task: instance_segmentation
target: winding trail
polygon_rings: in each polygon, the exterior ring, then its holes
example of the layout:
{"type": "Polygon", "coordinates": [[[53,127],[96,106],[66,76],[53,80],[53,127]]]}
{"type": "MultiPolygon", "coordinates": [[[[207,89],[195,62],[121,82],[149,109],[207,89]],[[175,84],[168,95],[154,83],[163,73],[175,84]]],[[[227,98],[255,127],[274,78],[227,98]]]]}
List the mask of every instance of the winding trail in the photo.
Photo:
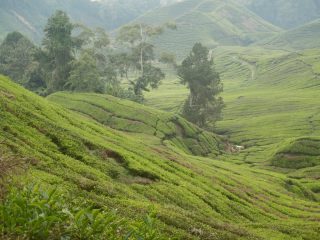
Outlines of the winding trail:
{"type": "Polygon", "coordinates": [[[256,76],[257,68],[256,64],[253,64],[240,58],[237,56],[232,56],[232,59],[237,62],[241,63],[243,66],[247,66],[249,69],[251,73],[251,79],[249,80],[253,81],[256,80],[256,76]]]}

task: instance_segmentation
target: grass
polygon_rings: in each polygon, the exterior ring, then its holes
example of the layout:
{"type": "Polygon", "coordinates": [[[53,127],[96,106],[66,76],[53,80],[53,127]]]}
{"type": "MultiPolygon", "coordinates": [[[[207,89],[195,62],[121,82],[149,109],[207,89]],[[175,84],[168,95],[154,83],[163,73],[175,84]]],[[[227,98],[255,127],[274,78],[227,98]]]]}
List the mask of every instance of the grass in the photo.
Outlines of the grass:
{"type": "MultiPolygon", "coordinates": [[[[158,136],[151,135],[147,132],[131,131],[115,125],[102,124],[102,111],[92,112],[92,116],[67,109],[52,101],[63,103],[68,101],[75,109],[78,104],[71,104],[77,98],[84,112],[88,110],[86,103],[101,105],[103,111],[113,111],[125,122],[131,107],[147,116],[143,119],[147,125],[152,126],[154,115],[160,115],[161,122],[168,124],[167,117],[172,115],[106,96],[96,95],[57,93],[47,100],[28,92],[5,78],[1,76],[0,93],[0,137],[6,140],[2,151],[27,159],[35,159],[27,173],[17,178],[20,184],[37,181],[50,186],[59,186],[60,190],[72,194],[74,199],[84,199],[96,207],[116,210],[116,216],[135,222],[142,218],[151,206],[157,210],[157,221],[155,227],[164,238],[174,237],[179,239],[316,239],[319,233],[318,222],[320,217],[318,197],[298,179],[293,182],[283,173],[241,165],[224,160],[233,156],[208,157],[196,156],[186,152],[177,144],[162,144],[158,136]]],[[[191,124],[185,122],[187,128],[192,128],[191,124]]],[[[317,190],[316,185],[309,187],[317,190]]]]}

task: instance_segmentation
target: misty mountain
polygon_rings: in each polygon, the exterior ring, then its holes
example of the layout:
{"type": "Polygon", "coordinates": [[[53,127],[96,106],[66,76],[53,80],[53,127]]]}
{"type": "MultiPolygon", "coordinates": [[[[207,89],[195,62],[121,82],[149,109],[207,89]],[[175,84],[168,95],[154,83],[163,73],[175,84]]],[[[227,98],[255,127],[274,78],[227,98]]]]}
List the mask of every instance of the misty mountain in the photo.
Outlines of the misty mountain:
{"type": "MultiPolygon", "coordinates": [[[[138,18],[153,22],[153,18],[157,19],[161,18],[168,19],[167,16],[173,19],[181,20],[181,16],[187,16],[186,22],[194,21],[197,22],[201,16],[207,25],[216,25],[212,28],[222,28],[214,39],[227,37],[228,41],[232,38],[232,43],[241,41],[249,42],[258,38],[252,35],[258,28],[258,32],[265,32],[264,26],[271,25],[286,29],[294,28],[312,21],[316,19],[320,16],[320,0],[306,0],[302,1],[290,0],[218,0],[214,1],[210,0],[195,1],[189,0],[76,0],[0,0],[0,40],[9,32],[16,30],[21,32],[30,38],[38,42],[41,39],[42,31],[47,19],[55,10],[60,9],[66,11],[74,22],[79,22],[92,27],[100,26],[110,30],[115,29],[138,18]],[[188,16],[185,13],[185,6],[192,6],[195,8],[194,15],[188,16]],[[243,19],[250,21],[254,18],[253,22],[247,22],[249,31],[234,25],[238,25],[243,23],[243,19]],[[224,6],[228,5],[227,9],[218,9],[214,13],[211,11],[214,6],[224,6]],[[203,6],[198,12],[196,5],[203,6]],[[259,28],[261,22],[263,26],[260,31],[259,28]],[[228,15],[224,19],[224,14],[228,15]],[[221,19],[217,17],[221,14],[221,19]]],[[[213,29],[213,33],[218,32],[213,29]]]]}
{"type": "Polygon", "coordinates": [[[20,31],[32,39],[38,41],[42,35],[42,31],[47,19],[54,11],[58,9],[66,11],[74,22],[79,22],[92,27],[100,26],[110,30],[114,29],[134,19],[140,15],[151,9],[172,3],[174,0],[104,0],[100,1],[80,0],[57,0],[53,1],[49,0],[0,0],[0,23],[0,39],[7,33],[15,30],[20,31]]]}
{"type": "Polygon", "coordinates": [[[250,0],[246,3],[248,6],[248,8],[266,20],[280,27],[287,29],[293,28],[299,26],[316,19],[320,17],[320,0],[250,0]]]}

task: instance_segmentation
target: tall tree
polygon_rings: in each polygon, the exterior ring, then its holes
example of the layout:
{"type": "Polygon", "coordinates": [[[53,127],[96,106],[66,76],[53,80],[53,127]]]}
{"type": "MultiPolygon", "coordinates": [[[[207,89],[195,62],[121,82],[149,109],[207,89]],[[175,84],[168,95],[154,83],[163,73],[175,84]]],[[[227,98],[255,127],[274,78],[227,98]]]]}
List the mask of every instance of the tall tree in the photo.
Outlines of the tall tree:
{"type": "Polygon", "coordinates": [[[196,43],[187,57],[178,68],[178,75],[181,80],[181,83],[187,85],[190,90],[189,96],[184,105],[183,112],[185,118],[201,127],[206,127],[213,123],[221,117],[221,111],[224,105],[223,100],[219,95],[223,91],[223,87],[218,73],[215,71],[212,56],[210,56],[208,48],[207,48],[200,43],[196,43]]]}
{"type": "Polygon", "coordinates": [[[33,56],[35,49],[34,44],[25,37],[19,32],[13,32],[8,34],[0,46],[0,73],[8,76],[15,81],[19,83],[24,85],[28,80],[26,74],[28,74],[29,70],[32,66],[33,60],[33,56]]]}
{"type": "Polygon", "coordinates": [[[69,79],[65,86],[69,90],[79,92],[92,92],[103,93],[105,84],[99,73],[96,61],[93,54],[88,51],[84,51],[86,52],[82,52],[80,57],[72,62],[72,68],[69,79]]]}
{"type": "Polygon", "coordinates": [[[43,42],[44,51],[45,57],[42,58],[47,62],[46,66],[51,69],[48,69],[51,73],[47,80],[48,89],[48,93],[56,91],[63,90],[65,84],[69,76],[70,72],[71,63],[74,58],[73,55],[73,51],[76,49],[77,45],[72,36],[72,32],[75,26],[71,23],[69,17],[64,11],[58,10],[49,18],[47,24],[45,28],[45,36],[43,42]]]}
{"type": "Polygon", "coordinates": [[[157,88],[161,80],[165,78],[165,74],[161,70],[160,68],[156,67],[153,63],[155,59],[154,46],[150,43],[150,39],[159,35],[162,34],[165,28],[177,28],[173,23],[162,26],[151,26],[146,24],[140,23],[136,23],[138,24],[128,25],[121,28],[117,37],[118,40],[121,44],[129,49],[125,57],[125,60],[130,60],[130,64],[125,64],[138,73],[138,76],[133,79],[129,81],[135,94],[135,95],[143,97],[143,91],[149,91],[149,88],[157,88]]]}
{"type": "Polygon", "coordinates": [[[46,84],[42,77],[39,73],[39,63],[35,59],[35,54],[37,50],[36,46],[28,39],[19,32],[12,32],[7,35],[5,39],[0,46],[0,72],[1,74],[9,76],[11,79],[27,88],[40,94],[43,92],[46,87],[46,84]]]}
{"type": "Polygon", "coordinates": [[[75,39],[81,44],[81,48],[77,55],[81,55],[83,53],[91,55],[91,58],[94,58],[99,75],[100,80],[104,82],[108,89],[113,86],[118,84],[116,77],[116,66],[113,65],[113,55],[110,54],[111,49],[110,48],[110,42],[111,42],[107,33],[104,29],[100,28],[92,29],[82,26],[79,26],[82,30],[80,34],[75,39]]]}

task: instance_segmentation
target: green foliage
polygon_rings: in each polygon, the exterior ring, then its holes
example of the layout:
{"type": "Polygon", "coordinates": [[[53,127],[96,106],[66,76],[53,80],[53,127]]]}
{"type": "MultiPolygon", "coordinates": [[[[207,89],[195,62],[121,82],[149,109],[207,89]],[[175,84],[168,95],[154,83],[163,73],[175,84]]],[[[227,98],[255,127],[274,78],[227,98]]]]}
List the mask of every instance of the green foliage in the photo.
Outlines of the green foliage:
{"type": "Polygon", "coordinates": [[[164,53],[161,53],[159,61],[162,63],[169,65],[167,66],[172,66],[175,70],[177,67],[177,63],[176,56],[174,54],[166,52],[162,52],[164,53]]]}
{"type": "Polygon", "coordinates": [[[49,18],[46,26],[44,30],[45,34],[43,41],[44,52],[47,61],[46,65],[48,68],[47,70],[51,72],[46,80],[48,88],[48,93],[58,91],[63,89],[70,74],[70,66],[71,62],[74,58],[73,55],[73,51],[76,46],[74,41],[71,35],[74,28],[74,26],[70,21],[69,17],[64,11],[58,10],[49,18]]]}
{"type": "MultiPolygon", "coordinates": [[[[301,124],[306,122],[306,114],[311,116],[318,107],[315,89],[293,91],[291,96],[281,88],[281,93],[291,97],[292,109],[280,107],[287,102],[274,90],[283,85],[278,85],[270,90],[271,95],[263,95],[255,88],[249,90],[239,103],[238,97],[244,92],[239,86],[251,76],[247,65],[243,66],[236,60],[232,59],[232,65],[224,65],[223,59],[229,64],[230,54],[226,58],[216,55],[219,69],[236,68],[237,81],[229,77],[226,81],[229,87],[224,93],[228,102],[227,113],[228,119],[218,123],[219,130],[224,130],[223,126],[229,125],[231,140],[258,145],[246,145],[246,149],[238,153],[202,157],[192,155],[191,150],[187,151],[186,144],[193,144],[197,152],[203,141],[212,144],[220,144],[200,129],[180,118],[175,118],[165,126],[163,121],[157,121],[157,116],[171,119],[172,115],[108,96],[89,94],[55,93],[60,96],[54,104],[25,90],[4,77],[0,77],[0,137],[7,140],[3,148],[7,154],[13,153],[28,159],[35,159],[26,176],[19,176],[18,180],[21,184],[30,179],[57,186],[63,191],[70,193],[76,204],[90,202],[97,208],[117,209],[117,214],[137,223],[148,212],[149,206],[156,206],[158,213],[157,229],[164,238],[174,237],[178,239],[270,239],[315,240],[319,234],[319,195],[317,191],[317,177],[320,169],[316,167],[288,172],[275,172],[276,168],[266,166],[270,151],[280,140],[303,131],[311,131],[310,126],[301,124]],[[174,129],[179,137],[169,140],[160,138],[164,132],[170,134],[174,129]],[[139,126],[138,119],[147,123],[131,131],[126,130],[139,126]],[[65,104],[76,111],[68,110],[58,104],[65,104]],[[262,124],[257,129],[255,123],[260,119],[262,124]],[[296,178],[293,183],[289,182],[288,176],[296,178]],[[278,111],[283,113],[284,118],[279,118],[278,111]],[[157,133],[149,126],[157,126],[157,133]],[[134,116],[131,122],[125,118],[134,116]],[[316,191],[311,195],[308,189],[316,191]],[[311,96],[305,96],[306,90],[311,96]],[[77,113],[79,109],[86,111],[77,113]],[[109,124],[110,114],[112,124],[109,124]],[[183,139],[188,139],[185,145],[183,139]],[[73,95],[77,96],[70,101],[73,95]]],[[[265,66],[274,67],[275,53],[265,66]]],[[[292,66],[292,59],[278,67],[292,66]]],[[[260,81],[251,80],[259,86],[265,81],[262,77],[260,81]]],[[[277,76],[276,72],[274,81],[281,82],[277,76]]],[[[311,121],[318,121],[316,115],[311,121]]],[[[182,101],[186,95],[180,95],[182,101]]],[[[261,52],[255,52],[259,57],[261,52]]],[[[223,76],[228,73],[223,70],[223,76]]],[[[306,82],[311,83],[307,77],[306,82]]]]}
{"type": "Polygon", "coordinates": [[[138,77],[135,81],[130,81],[131,85],[132,83],[133,90],[136,96],[143,96],[142,90],[143,91],[149,91],[148,86],[152,88],[157,88],[160,83],[161,80],[165,78],[165,75],[160,68],[152,66],[151,64],[147,64],[149,65],[144,65],[144,70],[142,76],[138,77]]]}
{"type": "Polygon", "coordinates": [[[1,236],[7,239],[13,239],[17,238],[26,239],[96,239],[123,239],[156,240],[161,239],[155,225],[155,214],[149,214],[145,216],[143,220],[137,222],[131,225],[111,212],[101,209],[96,209],[89,207],[85,208],[84,204],[74,203],[68,203],[69,199],[60,193],[55,189],[48,191],[44,190],[37,185],[29,185],[22,189],[12,188],[9,193],[0,204],[0,228],[1,236]]]}
{"type": "Polygon", "coordinates": [[[98,28],[92,30],[80,24],[72,24],[68,15],[59,9],[50,17],[44,30],[45,34],[41,49],[37,49],[19,33],[12,33],[2,45],[3,59],[0,59],[0,72],[11,77],[25,86],[41,95],[47,95],[56,91],[67,90],[85,92],[105,92],[118,97],[122,97],[139,102],[143,102],[143,91],[149,91],[149,88],[157,88],[165,75],[159,67],[154,66],[154,46],[147,40],[162,33],[165,27],[173,30],[174,26],[172,23],[162,27],[153,27],[143,24],[137,24],[123,27],[119,32],[118,40],[123,44],[124,52],[114,52],[109,48],[110,40],[108,35],[104,29],[98,28]],[[126,90],[121,84],[121,79],[125,76],[131,87],[126,90]],[[139,72],[138,76],[133,76],[134,80],[128,78],[129,70],[133,73],[139,72]],[[126,44],[131,44],[128,49],[126,44]],[[32,46],[28,47],[26,43],[32,46]]]}
{"type": "Polygon", "coordinates": [[[133,238],[139,240],[165,240],[166,238],[161,237],[158,232],[155,225],[156,213],[152,212],[147,215],[140,221],[131,226],[131,231],[127,234],[126,239],[130,239],[133,238]]]}
{"type": "MultiPolygon", "coordinates": [[[[223,156],[222,159],[244,165],[248,165],[254,168],[266,168],[300,180],[305,187],[317,191],[317,183],[319,176],[319,158],[315,155],[320,134],[319,93],[319,80],[318,75],[320,71],[319,58],[319,49],[302,50],[297,53],[283,50],[273,50],[255,46],[251,47],[219,47],[214,50],[215,66],[224,84],[224,92],[222,93],[226,106],[223,111],[223,119],[217,122],[215,131],[227,137],[231,143],[245,147],[245,149],[231,155],[223,156]]],[[[146,94],[146,105],[176,113],[180,111],[182,105],[188,94],[188,89],[180,85],[177,77],[169,76],[158,89],[151,94],[146,94]]],[[[305,35],[297,34],[303,39],[305,35]]],[[[310,36],[315,32],[309,31],[310,36]]],[[[293,38],[293,42],[299,38],[293,38]]]]}
{"type": "Polygon", "coordinates": [[[65,85],[65,89],[78,92],[95,92],[102,93],[104,92],[105,84],[102,78],[100,77],[95,58],[88,52],[83,52],[79,58],[79,59],[72,61],[72,68],[68,82],[65,85]]]}
{"type": "Polygon", "coordinates": [[[35,45],[28,39],[19,32],[13,32],[8,34],[2,43],[0,47],[0,73],[8,76],[18,83],[34,91],[38,91],[46,87],[46,86],[42,79],[37,79],[38,63],[34,59],[34,55],[36,51],[35,45]]]}
{"type": "Polygon", "coordinates": [[[199,43],[196,43],[193,48],[190,54],[182,63],[178,68],[178,74],[182,84],[186,84],[190,90],[190,94],[184,105],[183,114],[186,118],[188,120],[202,127],[207,126],[213,123],[220,118],[221,111],[223,107],[223,101],[221,97],[217,97],[223,90],[219,75],[215,70],[213,66],[213,61],[208,49],[199,43]]]}
{"type": "Polygon", "coordinates": [[[300,169],[301,168],[312,167],[320,165],[320,159],[319,157],[320,153],[319,149],[320,145],[320,140],[316,138],[298,138],[300,139],[295,139],[288,142],[284,144],[277,150],[271,161],[272,165],[284,168],[300,169]]]}
{"type": "Polygon", "coordinates": [[[112,3],[103,1],[94,1],[94,2],[86,0],[71,1],[59,0],[32,0],[32,4],[29,2],[22,2],[19,0],[2,0],[0,3],[0,22],[3,23],[0,27],[0,38],[10,32],[16,30],[22,32],[22,33],[38,43],[40,42],[43,35],[42,30],[45,26],[46,20],[56,9],[60,9],[68,13],[75,22],[81,22],[89,26],[100,26],[108,30],[113,30],[131,21],[146,11],[160,6],[160,0],[141,0],[113,1],[112,3]],[[24,20],[23,21],[19,20],[19,17],[24,20]]]}
{"type": "MultiPolygon", "coordinates": [[[[166,143],[170,143],[183,151],[197,155],[213,155],[218,154],[220,146],[220,139],[214,134],[202,130],[182,118],[175,115],[157,111],[132,102],[115,98],[107,95],[84,94],[56,93],[48,96],[48,99],[70,109],[84,114],[109,127],[131,133],[138,133],[153,136],[166,143]],[[199,145],[197,150],[195,145],[199,145]]],[[[72,148],[76,149],[77,145],[72,148]]]]}
{"type": "Polygon", "coordinates": [[[152,37],[158,36],[162,34],[164,30],[164,26],[156,26],[156,27],[140,23],[141,24],[134,24],[125,26],[120,29],[117,38],[118,42],[124,47],[128,47],[127,54],[123,55],[123,54],[118,55],[118,58],[123,56],[123,60],[119,60],[127,64],[123,65],[120,65],[120,72],[125,73],[126,76],[128,76],[128,72],[131,66],[133,71],[139,71],[139,76],[132,80],[128,80],[134,93],[137,96],[141,99],[143,99],[143,91],[149,91],[149,87],[153,88],[157,88],[161,80],[165,78],[165,75],[160,68],[154,66],[153,61],[155,58],[154,50],[154,46],[149,42],[152,37]],[[123,66],[126,66],[124,72],[123,70],[123,66]]]}

